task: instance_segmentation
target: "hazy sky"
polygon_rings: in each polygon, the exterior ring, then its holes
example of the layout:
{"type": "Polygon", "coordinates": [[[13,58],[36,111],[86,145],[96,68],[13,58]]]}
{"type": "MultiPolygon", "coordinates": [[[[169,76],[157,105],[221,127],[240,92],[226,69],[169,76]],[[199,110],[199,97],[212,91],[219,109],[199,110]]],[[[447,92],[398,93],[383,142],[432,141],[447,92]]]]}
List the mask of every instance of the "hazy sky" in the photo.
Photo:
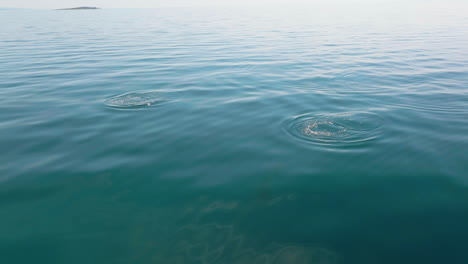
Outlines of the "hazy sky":
{"type": "MultiPolygon", "coordinates": [[[[399,2],[410,2],[427,3],[437,1],[441,2],[443,0],[0,0],[0,7],[36,8],[59,8],[66,7],[89,6],[93,6],[105,8],[146,8],[172,6],[190,6],[233,5],[256,4],[263,4],[268,5],[272,4],[285,3],[289,4],[292,3],[327,3],[331,2],[340,3],[348,3],[353,2],[360,3],[399,2]]],[[[447,0],[443,2],[457,3],[468,2],[468,0],[447,0]]]]}

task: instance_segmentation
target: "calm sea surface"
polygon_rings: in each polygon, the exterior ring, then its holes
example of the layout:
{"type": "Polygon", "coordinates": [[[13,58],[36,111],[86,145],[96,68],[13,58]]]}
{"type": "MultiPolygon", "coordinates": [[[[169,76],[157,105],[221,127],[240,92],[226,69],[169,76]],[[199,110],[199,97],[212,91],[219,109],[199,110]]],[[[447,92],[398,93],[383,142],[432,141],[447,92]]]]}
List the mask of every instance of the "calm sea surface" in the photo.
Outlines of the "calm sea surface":
{"type": "Polygon", "coordinates": [[[468,11],[461,6],[396,6],[376,5],[371,7],[353,6],[327,6],[252,8],[105,9],[88,11],[0,10],[0,264],[26,263],[163,263],[388,264],[468,264],[468,11]]]}

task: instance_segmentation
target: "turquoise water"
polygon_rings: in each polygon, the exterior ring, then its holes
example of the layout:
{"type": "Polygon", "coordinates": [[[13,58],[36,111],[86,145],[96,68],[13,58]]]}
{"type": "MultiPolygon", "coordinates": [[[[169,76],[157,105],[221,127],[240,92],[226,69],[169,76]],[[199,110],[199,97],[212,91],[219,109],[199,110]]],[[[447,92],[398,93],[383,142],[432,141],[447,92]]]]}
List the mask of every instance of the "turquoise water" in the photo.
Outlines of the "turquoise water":
{"type": "Polygon", "coordinates": [[[468,263],[468,11],[454,6],[416,6],[404,8],[377,5],[367,9],[360,6],[257,8],[108,9],[88,11],[0,10],[0,234],[0,263],[316,263],[323,264],[468,263]]]}

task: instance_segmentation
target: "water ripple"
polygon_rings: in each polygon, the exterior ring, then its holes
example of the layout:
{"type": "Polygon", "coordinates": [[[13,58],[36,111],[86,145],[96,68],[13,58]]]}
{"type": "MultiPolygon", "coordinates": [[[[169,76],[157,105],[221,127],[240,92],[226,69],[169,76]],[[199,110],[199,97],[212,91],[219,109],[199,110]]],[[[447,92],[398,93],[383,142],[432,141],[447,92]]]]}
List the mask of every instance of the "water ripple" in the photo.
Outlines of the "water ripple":
{"type": "Polygon", "coordinates": [[[295,117],[287,122],[285,128],[288,133],[294,137],[306,142],[316,144],[323,144],[340,146],[358,143],[371,140],[378,136],[378,130],[381,125],[381,120],[377,115],[365,112],[348,112],[344,113],[324,114],[305,114],[295,117]]]}
{"type": "Polygon", "coordinates": [[[161,97],[159,93],[154,91],[145,91],[143,92],[133,92],[127,93],[109,98],[104,101],[104,104],[110,107],[119,108],[130,108],[147,107],[151,106],[158,105],[166,101],[165,99],[161,97]]]}

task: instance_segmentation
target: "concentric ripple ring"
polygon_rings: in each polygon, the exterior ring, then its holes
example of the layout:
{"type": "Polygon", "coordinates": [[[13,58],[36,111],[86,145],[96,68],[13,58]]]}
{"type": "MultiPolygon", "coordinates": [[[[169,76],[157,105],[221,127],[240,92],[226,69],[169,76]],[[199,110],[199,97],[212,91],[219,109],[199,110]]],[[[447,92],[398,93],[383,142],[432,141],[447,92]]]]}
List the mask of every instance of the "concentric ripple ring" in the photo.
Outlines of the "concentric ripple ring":
{"type": "Polygon", "coordinates": [[[309,143],[335,145],[340,146],[352,144],[371,140],[377,137],[379,128],[381,125],[381,120],[377,115],[365,112],[346,112],[344,113],[322,114],[304,114],[293,118],[287,121],[285,128],[289,134],[296,138],[309,143]]]}
{"type": "Polygon", "coordinates": [[[152,91],[144,91],[140,92],[133,92],[127,93],[109,98],[104,101],[104,105],[115,108],[135,108],[152,106],[158,104],[160,104],[165,101],[158,92],[152,91]]]}

